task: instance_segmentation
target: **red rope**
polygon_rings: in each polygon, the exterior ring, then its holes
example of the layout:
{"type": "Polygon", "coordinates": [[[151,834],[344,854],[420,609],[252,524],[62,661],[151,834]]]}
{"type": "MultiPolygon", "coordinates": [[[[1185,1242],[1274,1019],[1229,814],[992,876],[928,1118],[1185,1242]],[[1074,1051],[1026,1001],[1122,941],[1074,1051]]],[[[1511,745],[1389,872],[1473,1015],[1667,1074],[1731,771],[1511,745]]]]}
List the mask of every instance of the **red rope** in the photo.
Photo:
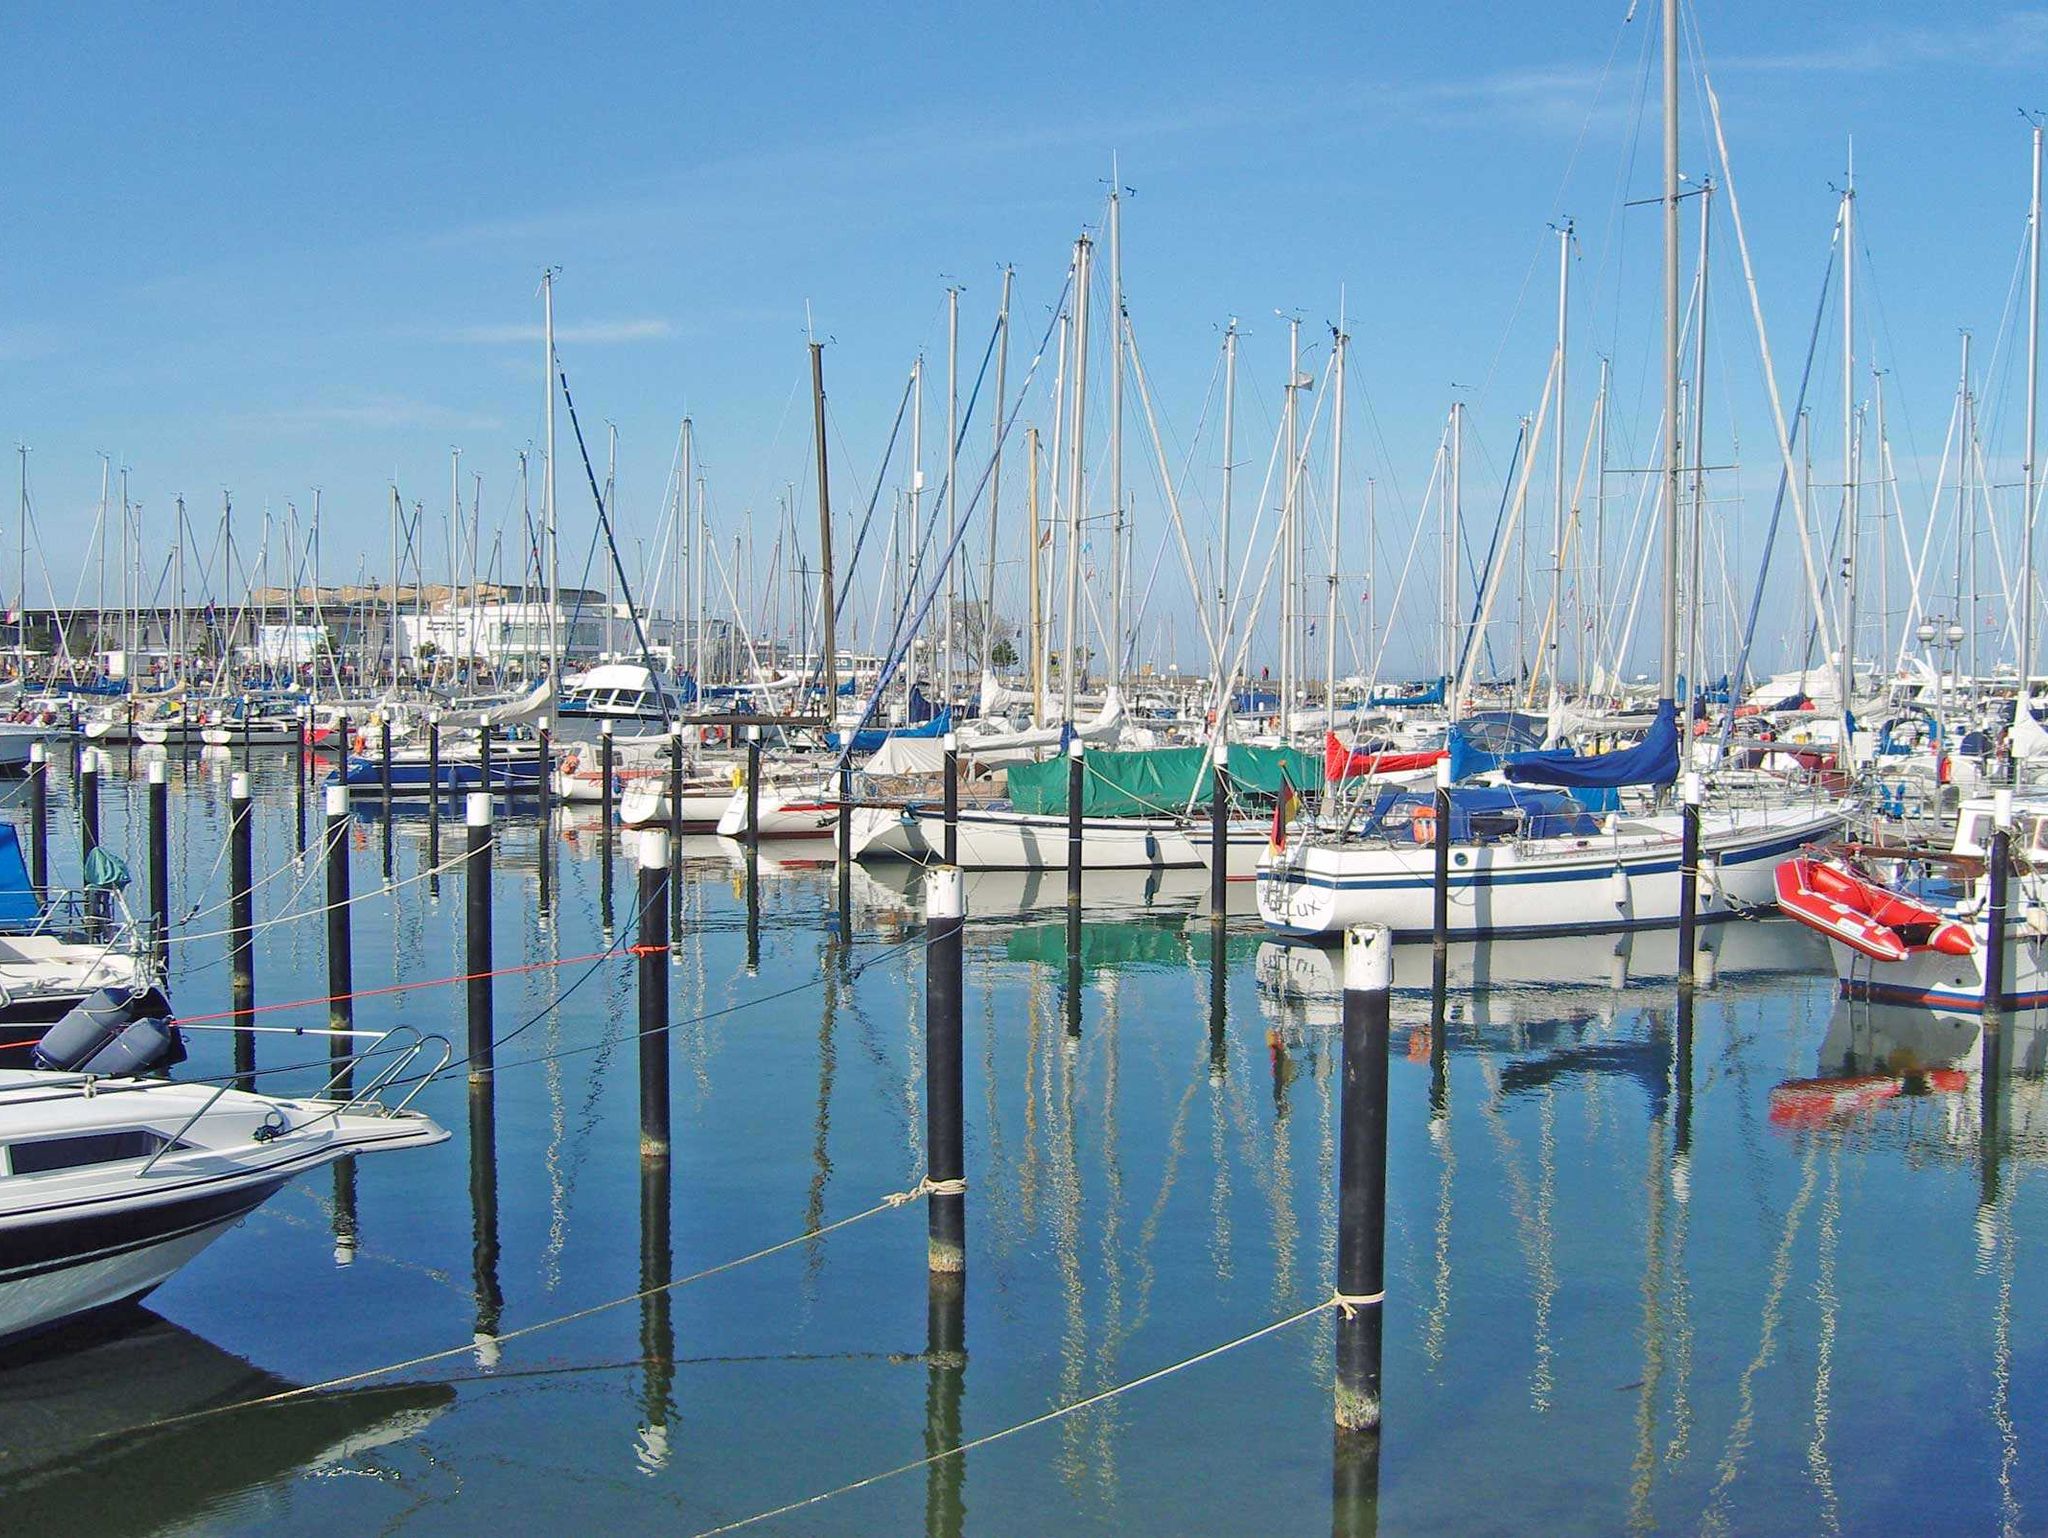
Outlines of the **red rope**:
{"type": "Polygon", "coordinates": [[[478,979],[512,976],[552,968],[593,962],[629,954],[627,950],[608,950],[573,957],[421,981],[398,984],[344,994],[321,996],[255,1006],[245,1011],[232,1010],[206,1015],[174,1017],[180,1023],[195,1024],[237,1019],[241,1016],[302,1008],[348,1000],[363,999],[418,989],[452,985],[478,979]]]}

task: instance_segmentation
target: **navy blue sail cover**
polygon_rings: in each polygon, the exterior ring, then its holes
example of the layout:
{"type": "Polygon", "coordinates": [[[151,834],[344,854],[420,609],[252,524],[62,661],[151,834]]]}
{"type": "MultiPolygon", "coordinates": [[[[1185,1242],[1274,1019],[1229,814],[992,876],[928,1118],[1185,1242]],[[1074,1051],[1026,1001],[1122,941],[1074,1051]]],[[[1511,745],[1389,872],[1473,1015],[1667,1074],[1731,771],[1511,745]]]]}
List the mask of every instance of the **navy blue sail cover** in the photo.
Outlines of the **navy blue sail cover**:
{"type": "Polygon", "coordinates": [[[1502,767],[1506,777],[1515,783],[1576,788],[1614,788],[1633,785],[1666,785],[1677,778],[1680,758],[1676,707],[1673,700],[1660,700],[1653,722],[1643,739],[1632,747],[1601,754],[1580,755],[1567,750],[1542,751],[1518,755],[1502,767]]]}

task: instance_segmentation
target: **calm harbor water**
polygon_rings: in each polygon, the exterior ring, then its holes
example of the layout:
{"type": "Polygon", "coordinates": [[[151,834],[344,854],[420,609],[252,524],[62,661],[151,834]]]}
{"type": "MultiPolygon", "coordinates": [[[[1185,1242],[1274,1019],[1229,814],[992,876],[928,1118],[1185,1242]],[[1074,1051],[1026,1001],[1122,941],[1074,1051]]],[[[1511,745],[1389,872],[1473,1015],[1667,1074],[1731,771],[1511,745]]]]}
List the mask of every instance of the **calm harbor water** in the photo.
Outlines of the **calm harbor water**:
{"type": "MultiPolygon", "coordinates": [[[[1267,945],[1249,916],[1233,921],[1218,1012],[1200,878],[1097,883],[1071,998],[1060,879],[970,878],[967,971],[969,1274],[962,1306],[927,1295],[922,1204],[887,1210],[751,1263],[612,1308],[599,1307],[866,1211],[922,1172],[920,891],[910,875],[853,875],[854,933],[839,937],[823,848],[764,854],[751,944],[743,852],[713,839],[687,847],[673,979],[674,1158],[651,1177],[638,1157],[633,964],[607,948],[599,828],[573,812],[556,827],[546,914],[535,822],[502,824],[495,909],[498,980],[498,1078],[487,1114],[456,1073],[420,1100],[455,1135],[438,1149],[368,1160],[293,1185],[152,1297],[139,1326],[0,1366],[0,1529],[115,1534],[274,1532],[280,1520],[344,1532],[704,1531],[905,1465],[1201,1352],[1327,1298],[1333,1277],[1337,1002],[1329,957],[1267,945]],[[450,1350],[436,1361],[276,1405],[243,1402],[450,1350]]],[[[2016,1023],[1987,1097],[1976,1028],[1838,1006],[1822,951],[1786,925],[1728,932],[1716,982],[1683,1020],[1668,980],[1669,937],[1532,944],[1458,955],[1448,1021],[1410,987],[1395,997],[1384,1432],[1376,1521],[1381,1534],[2048,1531],[2042,1316],[2040,1040],[2016,1023]]],[[[1331,1323],[1326,1312],[1102,1405],[756,1525],[764,1533],[1315,1533],[1332,1527],[1331,1323]]],[[[429,881],[425,816],[405,810],[388,833],[369,803],[350,829],[356,893],[355,950],[358,988],[445,978],[462,970],[461,877],[429,881]]],[[[175,1001],[189,1015],[226,1010],[226,762],[172,762],[175,1001]]],[[[318,863],[297,864],[289,759],[257,758],[259,919],[318,909],[318,863]]],[[[259,1004],[324,993],[321,921],[300,917],[264,929],[255,966],[259,1004]]],[[[462,1036],[462,990],[429,986],[363,1000],[357,1020],[462,1036]]],[[[115,749],[105,791],[106,840],[141,868],[142,772],[115,749]]],[[[309,1062],[319,1043],[265,1036],[260,1065],[309,1062]]],[[[631,927],[631,838],[620,839],[613,915],[631,927]]],[[[76,868],[67,778],[58,777],[60,869],[76,868]]],[[[225,1067],[228,1039],[200,1035],[188,1073],[225,1067]]],[[[319,1008],[264,1023],[324,1023],[319,1008]]]]}

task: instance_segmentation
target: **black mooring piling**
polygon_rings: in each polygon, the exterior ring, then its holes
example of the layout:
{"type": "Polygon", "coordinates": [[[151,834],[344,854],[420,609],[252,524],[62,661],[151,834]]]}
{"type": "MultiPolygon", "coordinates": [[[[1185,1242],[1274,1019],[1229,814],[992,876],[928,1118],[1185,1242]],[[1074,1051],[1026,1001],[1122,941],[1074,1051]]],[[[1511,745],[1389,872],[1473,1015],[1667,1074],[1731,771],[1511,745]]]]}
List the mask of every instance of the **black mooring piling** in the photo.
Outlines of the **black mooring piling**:
{"type": "Polygon", "coordinates": [[[1219,928],[1227,922],[1228,847],[1229,807],[1228,743],[1219,739],[1215,746],[1213,757],[1213,787],[1210,811],[1210,920],[1219,928]]]}
{"type": "Polygon", "coordinates": [[[349,796],[344,786],[328,786],[325,793],[325,881],[327,976],[329,995],[329,1028],[338,1031],[353,1030],[352,918],[349,859],[349,796]]]}
{"type": "Polygon", "coordinates": [[[308,707],[301,705],[294,710],[294,734],[292,760],[294,786],[295,850],[301,856],[305,850],[305,833],[307,809],[307,734],[309,718],[308,707]]]}
{"type": "Polygon", "coordinates": [[[943,758],[943,819],[942,860],[948,866],[956,865],[958,860],[959,784],[958,736],[950,732],[944,737],[943,758]]]}
{"type": "Polygon", "coordinates": [[[1677,969],[1680,988],[1690,988],[1696,979],[1702,784],[1698,773],[1688,772],[1681,779],[1681,847],[1677,969]]]}
{"type": "Polygon", "coordinates": [[[964,885],[961,870],[948,864],[927,872],[925,895],[926,929],[927,1174],[931,1189],[928,1196],[928,1269],[934,1273],[959,1273],[965,1270],[963,971],[964,885]]]}
{"type": "Polygon", "coordinates": [[[1340,1095],[1338,1228],[1336,1297],[1338,1302],[1335,1410],[1336,1427],[1351,1432],[1376,1430],[1381,1420],[1381,1369],[1384,1280],[1389,1035],[1392,970],[1392,931],[1377,925],[1353,927],[1345,935],[1342,1004],[1342,1079],[1340,1095]]]}
{"type": "Polygon", "coordinates": [[[476,789],[488,794],[493,790],[492,766],[493,756],[494,730],[490,722],[483,722],[478,729],[479,776],[476,789]]]}
{"type": "Polygon", "coordinates": [[[466,802],[465,896],[466,900],[466,950],[465,957],[469,1076],[472,1083],[489,1078],[493,1068],[492,853],[493,833],[492,798],[487,791],[469,792],[466,802]]]}
{"type": "Polygon", "coordinates": [[[837,821],[837,910],[841,946],[850,945],[852,937],[852,882],[851,820],[853,799],[852,770],[850,756],[843,755],[839,761],[836,809],[837,821]]]}
{"type": "Polygon", "coordinates": [[[48,751],[45,743],[38,741],[31,744],[28,791],[30,814],[30,835],[29,862],[31,883],[40,902],[48,899],[49,887],[48,825],[49,819],[48,783],[49,775],[48,751]]]}
{"type": "Polygon", "coordinates": [[[537,861],[538,913],[544,927],[551,921],[553,901],[553,870],[554,848],[553,817],[554,799],[554,764],[548,718],[542,716],[538,724],[538,742],[540,777],[539,836],[537,861]]]}
{"type": "Polygon", "coordinates": [[[1436,764],[1433,827],[1434,848],[1432,910],[1432,936],[1433,960],[1439,992],[1447,972],[1452,825],[1449,763],[1446,758],[1436,764]]]}
{"type": "Polygon", "coordinates": [[[744,829],[745,843],[750,850],[757,849],[760,841],[761,746],[758,727],[746,727],[745,758],[745,781],[746,809],[744,829]]]}
{"type": "Polygon", "coordinates": [[[78,777],[79,823],[81,862],[87,861],[100,846],[100,751],[88,746],[81,758],[78,777]]]}
{"type": "Polygon", "coordinates": [[[537,787],[539,812],[544,839],[552,816],[554,796],[554,766],[549,718],[544,716],[537,721],[537,743],[539,775],[537,787]]]}
{"type": "Polygon", "coordinates": [[[669,940],[672,945],[681,941],[684,910],[681,888],[683,827],[684,744],[681,728],[675,728],[669,738],[667,843],[670,899],[669,904],[669,940]]]}
{"type": "Polygon", "coordinates": [[[234,1024],[234,1068],[239,1088],[252,1085],[255,1064],[254,1029],[253,809],[248,773],[235,771],[230,782],[230,931],[231,1001],[234,1024]]]}
{"type": "Polygon", "coordinates": [[[669,857],[667,833],[662,829],[643,830],[638,847],[638,943],[634,946],[638,976],[638,1054],[640,1093],[640,1149],[643,1159],[667,1159],[670,1147],[669,936],[669,857]]]}
{"type": "Polygon", "coordinates": [[[381,805],[381,815],[388,826],[393,814],[394,770],[392,759],[392,723],[386,715],[379,722],[379,737],[382,765],[380,777],[381,805]]]}
{"type": "Polygon", "coordinates": [[[608,719],[600,723],[600,826],[599,849],[601,928],[608,938],[614,930],[614,893],[616,849],[614,828],[615,806],[614,778],[615,766],[612,722],[608,719]]]}
{"type": "Polygon", "coordinates": [[[1082,808],[1084,795],[1084,746],[1078,738],[1072,743],[1068,757],[1066,845],[1067,865],[1067,905],[1071,913],[1078,914],[1083,902],[1082,808]]]}
{"type": "Polygon", "coordinates": [[[2009,1003],[2008,970],[2008,922],[2011,857],[2012,794],[2008,788],[1994,791],[1994,814],[1987,869],[1987,933],[1983,1006],[1987,1030],[2001,1023],[2009,1003]]]}
{"type": "MultiPolygon", "coordinates": [[[[444,790],[441,783],[440,717],[438,712],[429,712],[427,727],[428,777],[428,864],[430,871],[437,871],[441,860],[441,813],[444,790]]],[[[439,882],[437,874],[429,876],[429,893],[438,893],[439,882]]]]}
{"type": "Polygon", "coordinates": [[[169,900],[169,828],[167,770],[164,762],[158,758],[147,766],[147,807],[149,867],[149,912],[152,940],[159,957],[166,956],[168,949],[169,900]]]}

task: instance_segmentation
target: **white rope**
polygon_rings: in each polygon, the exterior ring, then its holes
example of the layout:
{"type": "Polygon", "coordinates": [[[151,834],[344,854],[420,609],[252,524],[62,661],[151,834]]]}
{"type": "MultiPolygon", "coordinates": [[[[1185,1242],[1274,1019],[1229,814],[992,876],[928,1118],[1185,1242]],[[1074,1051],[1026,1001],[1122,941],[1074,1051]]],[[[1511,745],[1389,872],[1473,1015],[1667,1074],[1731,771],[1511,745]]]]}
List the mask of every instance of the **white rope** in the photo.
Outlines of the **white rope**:
{"type": "MultiPolygon", "coordinates": [[[[317,907],[291,911],[262,921],[250,927],[251,933],[321,915],[391,894],[404,888],[460,868],[466,861],[467,853],[465,849],[437,865],[424,868],[412,876],[382,884],[373,889],[353,893],[341,903],[323,904],[317,907]]],[[[171,943],[186,943],[235,935],[241,932],[232,927],[215,931],[170,936],[171,943]]],[[[488,846],[495,851],[495,834],[488,846]]],[[[310,883],[310,874],[299,889],[310,883]]]]}
{"type": "Polygon", "coordinates": [[[841,1485],[833,1489],[698,1532],[691,1538],[712,1538],[801,1510],[966,1453],[1081,1411],[1203,1363],[1325,1311],[1332,1303],[1323,1301],[1192,1356],[1013,1425],[921,1459],[841,1485]]]}

